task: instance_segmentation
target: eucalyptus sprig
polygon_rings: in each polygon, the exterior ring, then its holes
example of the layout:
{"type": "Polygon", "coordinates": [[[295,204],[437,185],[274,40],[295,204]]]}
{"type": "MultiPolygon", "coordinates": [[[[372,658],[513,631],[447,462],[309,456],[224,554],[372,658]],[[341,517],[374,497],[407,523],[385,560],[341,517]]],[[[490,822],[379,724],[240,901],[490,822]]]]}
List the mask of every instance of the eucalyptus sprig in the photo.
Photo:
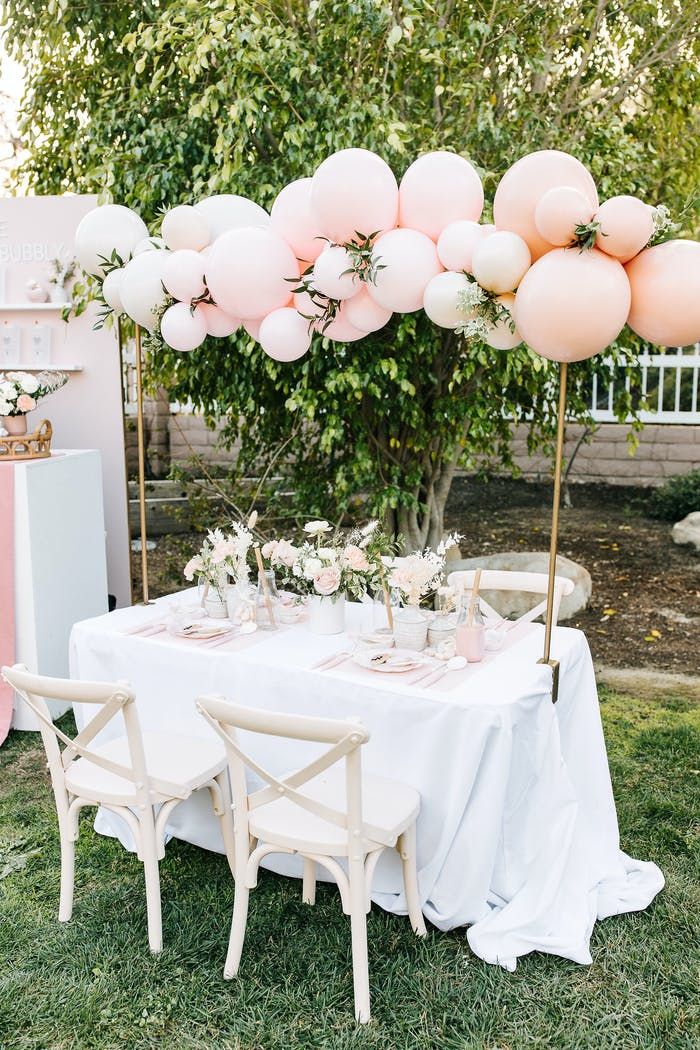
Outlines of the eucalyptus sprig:
{"type": "Polygon", "coordinates": [[[598,234],[602,236],[607,236],[601,228],[601,223],[594,218],[589,223],[576,225],[574,232],[574,238],[568,246],[569,248],[578,247],[579,252],[592,249],[595,245],[598,234]]]}
{"type": "Polygon", "coordinates": [[[351,266],[340,275],[354,275],[360,282],[376,284],[376,277],[379,271],[387,267],[384,263],[377,263],[373,250],[373,244],[380,231],[376,231],[366,236],[359,231],[355,231],[356,239],[343,243],[342,246],[350,256],[351,266]]]}
{"type": "Polygon", "coordinates": [[[330,297],[314,288],[312,283],[313,271],[313,263],[303,273],[299,279],[293,278],[285,278],[287,282],[297,285],[292,290],[292,294],[307,293],[315,306],[319,308],[319,313],[311,315],[298,311],[302,317],[308,321],[308,331],[310,335],[315,331],[325,332],[337,315],[341,305],[341,301],[330,297]]]}
{"type": "Polygon", "coordinates": [[[515,322],[510,312],[499,300],[499,294],[485,289],[475,281],[469,281],[468,287],[457,293],[457,311],[466,315],[465,320],[459,324],[455,330],[457,334],[462,335],[466,338],[477,338],[484,339],[490,330],[496,325],[500,323],[506,324],[511,332],[515,332],[515,322]]]}

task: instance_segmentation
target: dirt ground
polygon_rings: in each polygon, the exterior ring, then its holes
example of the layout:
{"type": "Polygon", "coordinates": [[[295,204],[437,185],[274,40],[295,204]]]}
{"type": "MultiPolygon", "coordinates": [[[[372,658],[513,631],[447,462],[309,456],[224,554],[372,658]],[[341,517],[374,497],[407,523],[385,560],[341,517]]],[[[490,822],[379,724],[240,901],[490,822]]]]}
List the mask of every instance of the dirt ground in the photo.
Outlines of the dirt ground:
{"type": "MultiPolygon", "coordinates": [[[[669,523],[656,521],[645,515],[645,491],[613,486],[575,486],[571,486],[572,508],[562,508],[560,522],[560,553],[584,565],[592,575],[593,591],[589,607],[569,624],[586,631],[595,661],[609,666],[700,674],[700,557],[690,548],[677,547],[671,540],[669,523]]],[[[551,486],[515,481],[474,482],[469,479],[456,479],[448,506],[447,526],[462,533],[461,551],[464,557],[514,550],[548,550],[551,486]]],[[[194,535],[160,537],[149,557],[149,576],[152,597],[183,586],[182,567],[201,541],[194,535]]],[[[138,557],[132,559],[138,575],[138,557]]],[[[135,596],[139,595],[139,584],[135,581],[135,596]]]]}

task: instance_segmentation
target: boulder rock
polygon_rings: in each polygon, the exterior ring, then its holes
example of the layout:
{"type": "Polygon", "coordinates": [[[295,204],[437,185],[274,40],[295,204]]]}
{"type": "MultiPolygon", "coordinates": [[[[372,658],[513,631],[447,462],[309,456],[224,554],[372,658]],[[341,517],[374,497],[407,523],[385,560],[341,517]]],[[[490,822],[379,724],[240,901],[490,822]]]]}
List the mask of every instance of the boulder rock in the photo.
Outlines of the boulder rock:
{"type": "Polygon", "coordinates": [[[674,542],[679,545],[690,545],[694,546],[695,550],[700,551],[700,511],[695,511],[690,513],[683,519],[674,525],[672,529],[672,538],[674,542]]]}
{"type": "MultiPolygon", "coordinates": [[[[517,551],[460,560],[449,565],[449,571],[466,570],[479,568],[510,571],[547,573],[549,565],[549,552],[527,552],[517,551]]],[[[592,590],[591,576],[583,566],[563,556],[557,556],[557,575],[572,579],[575,585],[572,593],[562,599],[558,617],[560,623],[573,617],[585,608],[591,596],[592,590]]],[[[535,596],[516,591],[491,591],[483,590],[484,600],[504,617],[517,617],[525,613],[542,599],[535,596]]]]}

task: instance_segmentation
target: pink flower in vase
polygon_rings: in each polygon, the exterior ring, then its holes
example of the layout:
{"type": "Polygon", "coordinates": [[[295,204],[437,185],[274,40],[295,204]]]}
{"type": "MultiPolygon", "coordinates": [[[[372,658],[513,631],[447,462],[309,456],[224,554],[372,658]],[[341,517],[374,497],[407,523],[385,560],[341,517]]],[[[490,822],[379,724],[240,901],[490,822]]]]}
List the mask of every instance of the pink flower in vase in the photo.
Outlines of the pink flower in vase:
{"type": "Polygon", "coordinates": [[[23,413],[26,413],[32,410],[36,407],[36,400],[28,394],[24,393],[17,398],[17,409],[23,413]]]}
{"type": "Polygon", "coordinates": [[[331,595],[337,591],[340,583],[341,574],[339,569],[335,566],[330,566],[321,569],[314,577],[314,586],[317,593],[323,596],[327,596],[331,595]]]}
{"type": "Polygon", "coordinates": [[[348,567],[357,572],[364,572],[368,570],[370,566],[364,551],[358,546],[353,544],[348,544],[343,551],[343,558],[348,567]]]}

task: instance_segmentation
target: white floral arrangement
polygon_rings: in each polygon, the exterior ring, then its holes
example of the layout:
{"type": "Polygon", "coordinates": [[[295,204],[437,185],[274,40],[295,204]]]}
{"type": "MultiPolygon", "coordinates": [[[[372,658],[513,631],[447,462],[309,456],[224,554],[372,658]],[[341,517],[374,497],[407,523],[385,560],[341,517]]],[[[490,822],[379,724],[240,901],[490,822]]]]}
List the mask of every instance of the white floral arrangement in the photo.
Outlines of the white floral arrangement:
{"type": "Polygon", "coordinates": [[[374,582],[376,569],[359,543],[344,542],[338,536],[329,537],[333,527],[325,520],[315,520],[304,524],[304,531],[308,538],[299,547],[284,539],[270,541],[263,546],[262,555],[273,567],[281,569],[284,583],[301,595],[329,597],[335,602],[342,594],[359,600],[370,590],[374,582]]]}
{"type": "Polygon", "coordinates": [[[407,605],[418,606],[423,599],[437,590],[441,583],[444,575],[447,551],[458,544],[461,537],[458,533],[447,534],[434,552],[430,547],[422,551],[417,551],[401,559],[392,569],[389,576],[389,585],[399,591],[403,602],[407,605]]]}
{"type": "Polygon", "coordinates": [[[12,371],[0,375],[0,416],[19,416],[24,415],[36,408],[41,399],[61,388],[67,381],[67,375],[60,371],[46,371],[36,374],[20,371],[12,371]]]}
{"type": "Polygon", "coordinates": [[[232,522],[232,532],[226,534],[219,528],[209,531],[200,551],[188,561],[183,570],[185,579],[191,582],[197,575],[205,580],[221,599],[225,600],[225,590],[230,576],[238,585],[248,583],[250,572],[248,561],[248,553],[256,542],[252,531],[257,519],[257,513],[253,512],[245,525],[240,522],[232,522]]]}

